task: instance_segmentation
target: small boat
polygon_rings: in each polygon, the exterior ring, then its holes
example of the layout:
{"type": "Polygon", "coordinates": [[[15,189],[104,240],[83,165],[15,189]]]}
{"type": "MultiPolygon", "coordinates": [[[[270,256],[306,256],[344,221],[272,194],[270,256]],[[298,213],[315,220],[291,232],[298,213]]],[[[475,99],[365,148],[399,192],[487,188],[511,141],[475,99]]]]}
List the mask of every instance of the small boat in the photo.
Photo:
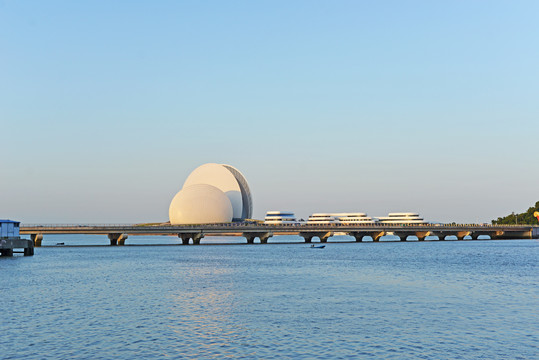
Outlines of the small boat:
{"type": "Polygon", "coordinates": [[[310,246],[312,247],[311,248],[321,249],[325,248],[325,245],[320,245],[316,246],[314,244],[310,246]]]}
{"type": "Polygon", "coordinates": [[[63,242],[58,242],[60,243],[56,243],[56,246],[63,246],[66,244],[63,242]]]}

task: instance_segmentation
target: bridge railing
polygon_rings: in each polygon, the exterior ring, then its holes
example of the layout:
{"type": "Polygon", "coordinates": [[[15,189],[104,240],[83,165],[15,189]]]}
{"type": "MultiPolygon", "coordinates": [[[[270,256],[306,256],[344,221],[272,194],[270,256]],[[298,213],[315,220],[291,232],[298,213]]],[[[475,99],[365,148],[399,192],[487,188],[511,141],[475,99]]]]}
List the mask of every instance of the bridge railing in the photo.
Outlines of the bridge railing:
{"type": "Polygon", "coordinates": [[[199,228],[202,226],[206,228],[234,228],[238,227],[269,228],[288,228],[292,229],[303,228],[337,228],[344,227],[348,228],[352,227],[365,228],[378,228],[382,227],[387,228],[417,227],[432,228],[445,227],[443,228],[460,227],[479,227],[483,228],[518,227],[526,227],[534,225],[516,224],[504,225],[482,224],[458,224],[454,223],[442,224],[438,223],[434,224],[430,223],[422,224],[384,224],[380,223],[368,224],[340,223],[318,224],[301,223],[293,224],[266,224],[262,223],[258,224],[237,222],[232,223],[210,224],[161,225],[129,224],[34,224],[20,224],[20,228],[41,228],[45,229],[50,228],[90,228],[94,227],[103,228],[137,228],[160,229],[183,228],[199,228]]]}
{"type": "Polygon", "coordinates": [[[138,226],[135,224],[22,224],[21,222],[20,227],[41,227],[45,228],[66,227],[131,227],[138,226]]]}

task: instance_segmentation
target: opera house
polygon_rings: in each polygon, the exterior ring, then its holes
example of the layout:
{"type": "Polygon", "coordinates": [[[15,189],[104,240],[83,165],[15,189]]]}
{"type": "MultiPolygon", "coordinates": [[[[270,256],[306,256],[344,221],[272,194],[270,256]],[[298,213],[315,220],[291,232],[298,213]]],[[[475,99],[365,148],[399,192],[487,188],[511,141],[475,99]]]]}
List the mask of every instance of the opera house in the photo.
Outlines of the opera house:
{"type": "Polygon", "coordinates": [[[193,171],[185,181],[182,188],[174,197],[169,208],[169,220],[172,225],[222,223],[252,218],[252,199],[248,183],[240,171],[230,165],[210,163],[200,166],[193,171]]]}

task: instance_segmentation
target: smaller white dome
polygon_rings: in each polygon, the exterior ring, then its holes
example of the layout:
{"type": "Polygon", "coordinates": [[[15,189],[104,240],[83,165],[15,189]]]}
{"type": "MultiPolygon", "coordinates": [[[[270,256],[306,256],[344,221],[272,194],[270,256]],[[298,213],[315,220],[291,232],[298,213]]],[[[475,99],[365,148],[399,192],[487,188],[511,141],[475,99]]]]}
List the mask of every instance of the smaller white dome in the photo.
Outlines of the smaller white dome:
{"type": "Polygon", "coordinates": [[[169,208],[169,220],[172,225],[189,224],[202,224],[231,222],[233,215],[233,209],[230,201],[223,191],[211,185],[205,184],[196,184],[185,187],[174,196],[169,208]]]}

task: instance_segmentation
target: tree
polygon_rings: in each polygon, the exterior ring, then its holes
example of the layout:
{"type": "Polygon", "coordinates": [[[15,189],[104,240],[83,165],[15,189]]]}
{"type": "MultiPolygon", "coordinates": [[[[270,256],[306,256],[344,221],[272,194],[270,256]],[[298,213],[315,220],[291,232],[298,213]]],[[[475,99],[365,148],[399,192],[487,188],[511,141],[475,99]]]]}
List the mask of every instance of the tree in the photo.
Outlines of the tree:
{"type": "Polygon", "coordinates": [[[500,217],[496,220],[492,220],[492,224],[497,225],[512,225],[516,224],[529,225],[539,225],[538,219],[534,216],[534,212],[539,211],[539,201],[537,201],[534,206],[529,208],[526,212],[519,214],[513,213],[504,217],[500,217]]]}

